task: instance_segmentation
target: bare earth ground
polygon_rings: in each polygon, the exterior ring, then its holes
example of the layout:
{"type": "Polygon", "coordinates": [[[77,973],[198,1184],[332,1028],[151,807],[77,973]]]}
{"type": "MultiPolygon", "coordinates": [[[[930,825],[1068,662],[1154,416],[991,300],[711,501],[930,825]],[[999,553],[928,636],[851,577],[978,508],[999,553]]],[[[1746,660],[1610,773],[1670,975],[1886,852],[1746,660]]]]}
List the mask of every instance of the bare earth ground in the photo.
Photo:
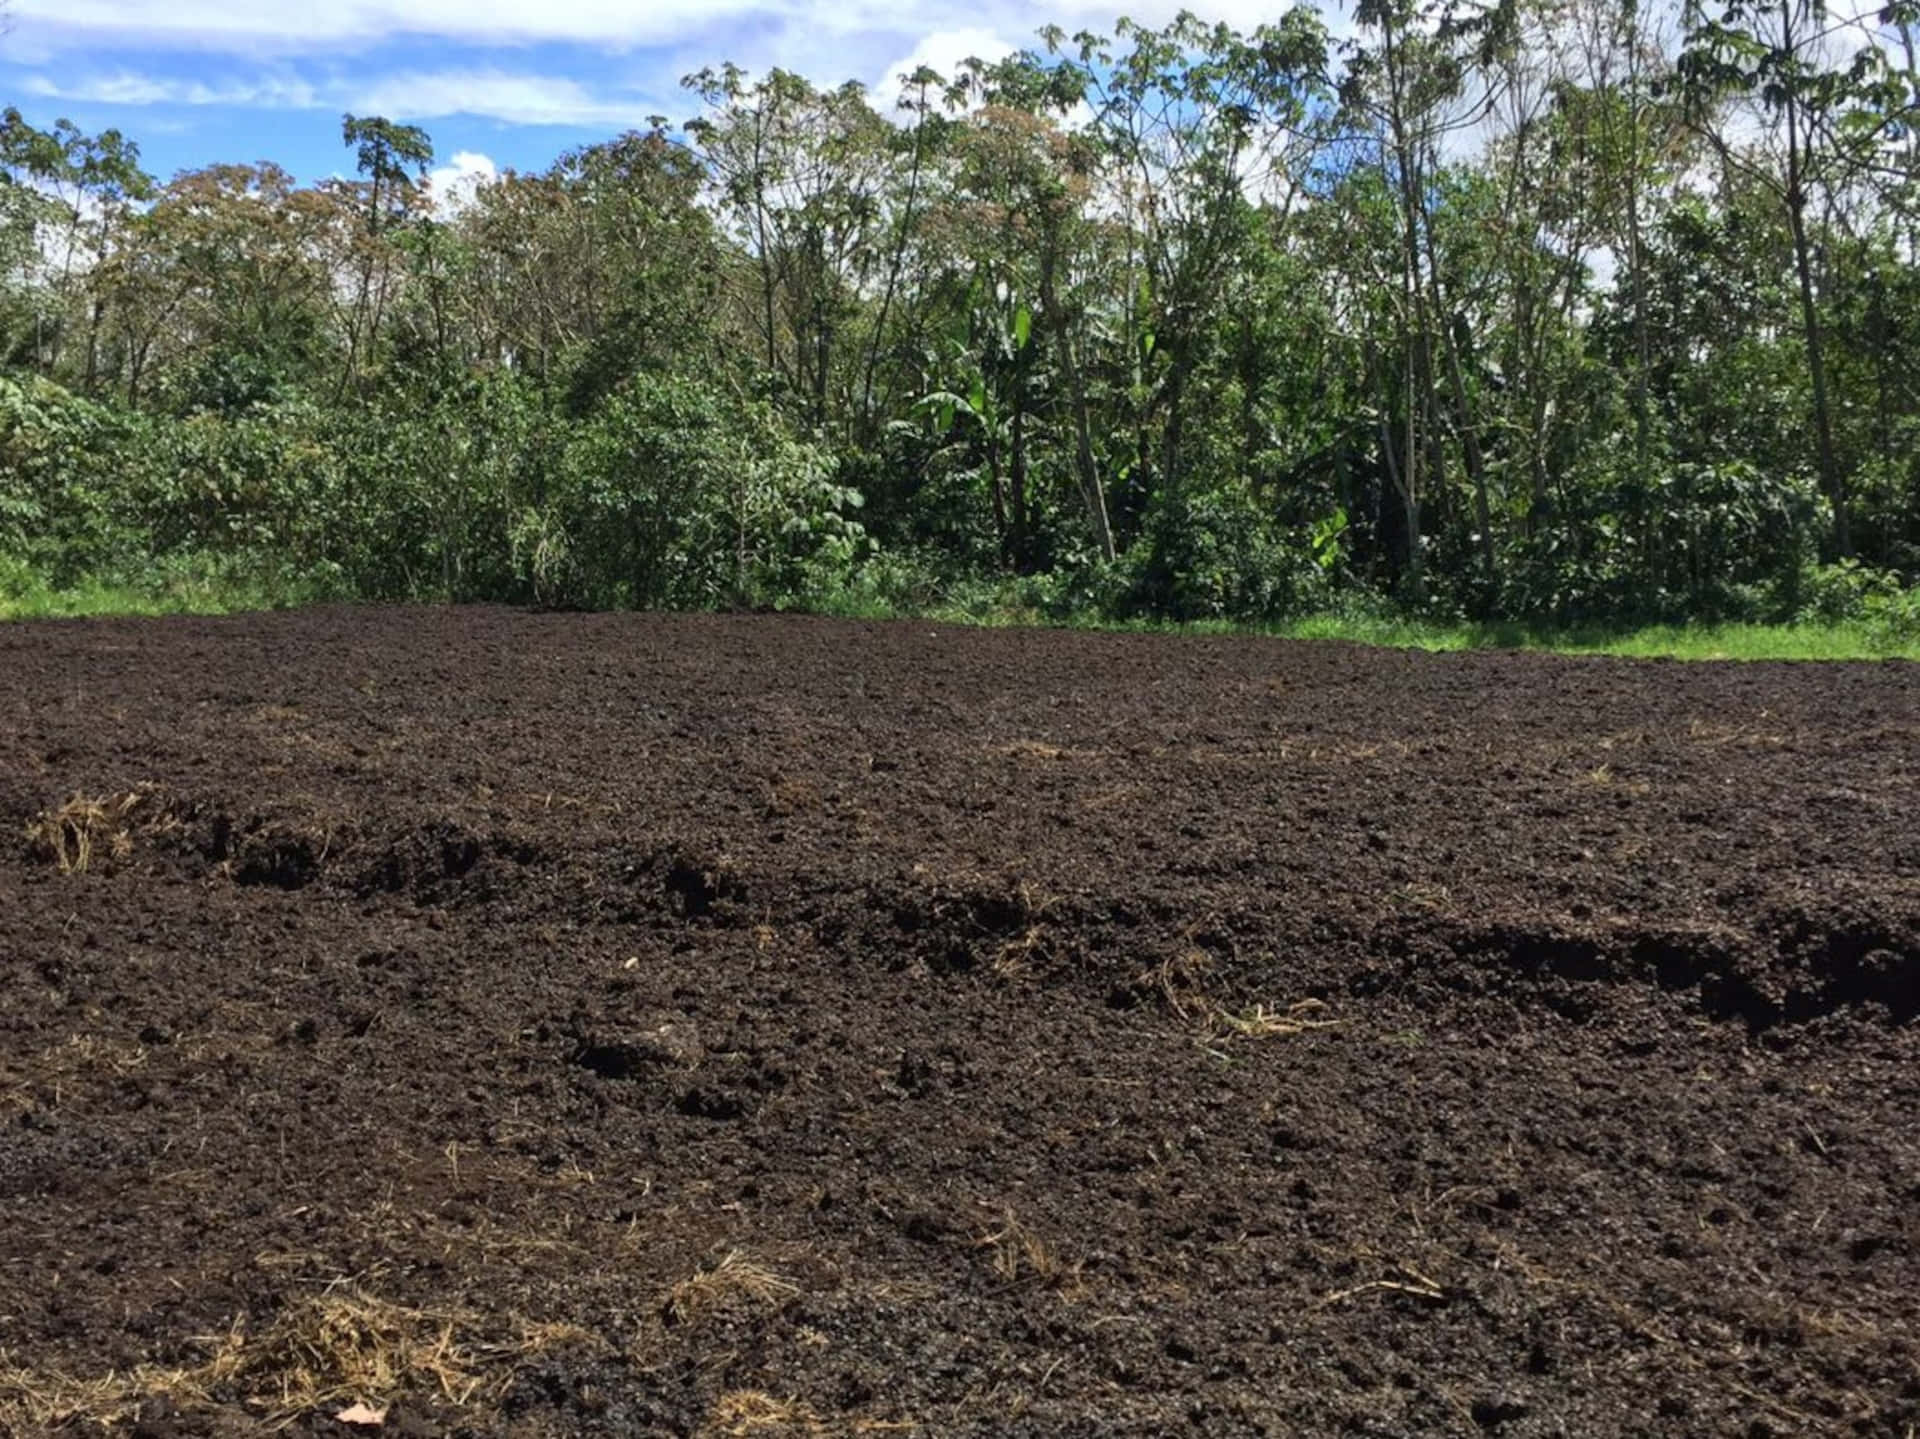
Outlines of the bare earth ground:
{"type": "Polygon", "coordinates": [[[1713,666],[804,620],[339,609],[224,620],[6,625],[0,651],[0,1432],[373,1434],[333,1416],[384,1410],[388,1434],[1086,1434],[1913,1435],[1920,1415],[1920,678],[1915,666],[1713,666]]]}

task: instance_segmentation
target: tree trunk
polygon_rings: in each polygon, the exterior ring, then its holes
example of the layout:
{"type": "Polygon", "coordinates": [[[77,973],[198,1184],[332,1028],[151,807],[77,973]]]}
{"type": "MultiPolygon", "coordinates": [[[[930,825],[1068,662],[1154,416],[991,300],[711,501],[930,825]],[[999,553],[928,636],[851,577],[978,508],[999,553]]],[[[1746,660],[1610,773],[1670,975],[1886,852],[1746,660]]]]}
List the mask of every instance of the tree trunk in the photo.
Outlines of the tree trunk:
{"type": "Polygon", "coordinates": [[[1051,245],[1048,260],[1042,267],[1040,293],[1042,309],[1050,326],[1058,326],[1062,370],[1067,380],[1075,437],[1075,475],[1092,534],[1103,560],[1111,563],[1116,556],[1104,490],[1092,441],[1092,424],[1089,400],[1072,330],[1055,294],[1054,267],[1051,245]]]}
{"type": "Polygon", "coordinates": [[[1007,497],[997,439],[990,435],[986,439],[986,447],[990,478],[992,504],[997,546],[1004,560],[1009,555],[1011,546],[1007,497]]]}
{"type": "Polygon", "coordinates": [[[1834,444],[1822,328],[1815,297],[1810,245],[1805,220],[1806,198],[1797,100],[1789,95],[1786,107],[1788,126],[1788,170],[1786,199],[1789,215],[1803,332],[1809,369],[1820,476],[1833,511],[1833,547],[1839,557],[1853,554],[1846,478],[1840,469],[1834,444]]]}
{"type": "Polygon", "coordinates": [[[926,85],[919,86],[919,119],[915,127],[914,144],[905,200],[897,237],[891,256],[880,305],[874,321],[863,377],[861,409],[858,419],[863,443],[871,440],[874,381],[878,357],[885,340],[885,332],[895,294],[904,265],[905,253],[911,233],[923,162],[923,138],[927,123],[926,85]]]}
{"type": "Polygon", "coordinates": [[[1185,411],[1184,402],[1187,379],[1191,369],[1185,346],[1176,350],[1170,365],[1163,392],[1166,398],[1166,412],[1162,440],[1162,463],[1161,488],[1164,493],[1176,493],[1180,486],[1185,411]]]}
{"type": "Polygon", "coordinates": [[[1009,556],[1017,573],[1027,573],[1031,565],[1031,536],[1025,425],[1024,385],[1019,375],[1025,366],[1017,366],[1009,433],[1009,471],[1012,531],[1009,556]]]}

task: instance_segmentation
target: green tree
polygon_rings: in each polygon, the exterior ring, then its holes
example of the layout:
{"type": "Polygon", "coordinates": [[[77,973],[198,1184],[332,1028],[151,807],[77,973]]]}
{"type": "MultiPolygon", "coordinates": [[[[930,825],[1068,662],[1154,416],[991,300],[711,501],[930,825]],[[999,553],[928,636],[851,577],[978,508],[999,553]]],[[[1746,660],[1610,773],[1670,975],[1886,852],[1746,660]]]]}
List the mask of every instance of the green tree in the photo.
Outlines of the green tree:
{"type": "Polygon", "coordinates": [[[360,176],[361,226],[351,237],[351,249],[357,261],[356,283],[347,326],[345,355],[338,390],[343,396],[375,353],[384,315],[391,301],[396,249],[390,242],[395,233],[418,215],[422,205],[421,183],[435,158],[430,138],[423,129],[379,118],[345,115],[342,120],[342,143],[354,150],[360,176]]]}

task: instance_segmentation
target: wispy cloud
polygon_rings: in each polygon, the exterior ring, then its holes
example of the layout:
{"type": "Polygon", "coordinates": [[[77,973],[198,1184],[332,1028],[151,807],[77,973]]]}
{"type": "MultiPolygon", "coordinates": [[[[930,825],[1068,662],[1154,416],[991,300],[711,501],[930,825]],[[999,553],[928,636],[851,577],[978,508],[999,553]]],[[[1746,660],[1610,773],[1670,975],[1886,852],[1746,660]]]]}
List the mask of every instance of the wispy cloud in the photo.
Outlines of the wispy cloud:
{"type": "Polygon", "coordinates": [[[354,85],[334,81],[316,82],[295,76],[275,75],[207,81],[122,70],[56,79],[45,74],[30,75],[23,85],[28,94],[45,99],[113,106],[223,106],[269,110],[343,109],[407,120],[469,115],[516,125],[637,126],[662,108],[657,100],[635,94],[599,90],[569,78],[482,67],[433,71],[401,71],[354,85]]]}
{"type": "Polygon", "coordinates": [[[662,109],[658,101],[636,95],[600,93],[569,78],[483,69],[391,73],[350,95],[350,108],[361,113],[379,114],[398,119],[426,119],[454,115],[474,115],[520,125],[637,126],[662,109]]]}
{"type": "Polygon", "coordinates": [[[670,42],[686,34],[769,11],[783,16],[812,8],[811,0],[655,0],[640,6],[628,0],[552,0],[535,6],[520,0],[344,0],[331,4],[235,4],[228,0],[173,0],[165,5],[146,0],[12,0],[16,22],[41,34],[107,36],[115,43],[254,53],[302,53],[324,48],[360,49],[405,36],[435,37],[479,44],[520,44],[544,41],[641,46],[670,42]]]}
{"type": "Polygon", "coordinates": [[[136,106],[167,105],[208,106],[212,105],[282,109],[307,109],[323,103],[314,86],[294,76],[269,76],[211,82],[140,73],[124,70],[59,79],[35,73],[24,81],[25,92],[36,97],[96,104],[136,106]]]}
{"type": "MultiPolygon", "coordinates": [[[[646,0],[549,0],[537,5],[520,0],[344,0],[322,5],[237,4],[219,0],[11,0],[15,21],[41,44],[53,39],[252,53],[300,54],[326,49],[362,50],[404,37],[431,37],[479,46],[556,42],[636,49],[732,39],[750,46],[758,35],[911,37],[952,31],[955,14],[951,5],[930,0],[646,0]]],[[[1053,21],[1066,27],[1109,26],[1123,7],[1112,0],[978,0],[965,11],[966,24],[982,32],[1027,38],[1043,23],[1053,21]]],[[[1245,28],[1273,17],[1277,8],[1268,0],[1218,0],[1202,6],[1207,16],[1245,28]]],[[[1149,24],[1171,18],[1184,0],[1141,0],[1124,9],[1149,24]]]]}

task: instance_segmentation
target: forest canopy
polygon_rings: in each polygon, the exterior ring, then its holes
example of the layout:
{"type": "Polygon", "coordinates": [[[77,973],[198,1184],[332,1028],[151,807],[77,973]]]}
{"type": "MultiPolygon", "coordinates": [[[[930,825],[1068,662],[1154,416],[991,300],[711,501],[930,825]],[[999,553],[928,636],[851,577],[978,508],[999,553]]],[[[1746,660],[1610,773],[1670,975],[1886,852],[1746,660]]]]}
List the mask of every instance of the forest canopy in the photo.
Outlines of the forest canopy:
{"type": "Polygon", "coordinates": [[[1633,0],[1363,0],[1339,30],[1305,6],[1247,34],[1192,18],[1104,35],[1043,32],[1028,52],[905,77],[897,109],[861,89],[721,65],[685,80],[691,120],[627,133],[450,195],[432,193],[430,135],[378,116],[344,117],[342,178],[306,183],[263,161],[150,177],[131,138],[0,117],[0,588],[194,572],[320,597],[494,599],[586,606],[924,607],[971,586],[1048,614],[1263,620],[1362,603],[1433,616],[1560,623],[1861,618],[1920,633],[1920,2],[1845,21],[1807,0],[1648,13],[1633,0]]]}

